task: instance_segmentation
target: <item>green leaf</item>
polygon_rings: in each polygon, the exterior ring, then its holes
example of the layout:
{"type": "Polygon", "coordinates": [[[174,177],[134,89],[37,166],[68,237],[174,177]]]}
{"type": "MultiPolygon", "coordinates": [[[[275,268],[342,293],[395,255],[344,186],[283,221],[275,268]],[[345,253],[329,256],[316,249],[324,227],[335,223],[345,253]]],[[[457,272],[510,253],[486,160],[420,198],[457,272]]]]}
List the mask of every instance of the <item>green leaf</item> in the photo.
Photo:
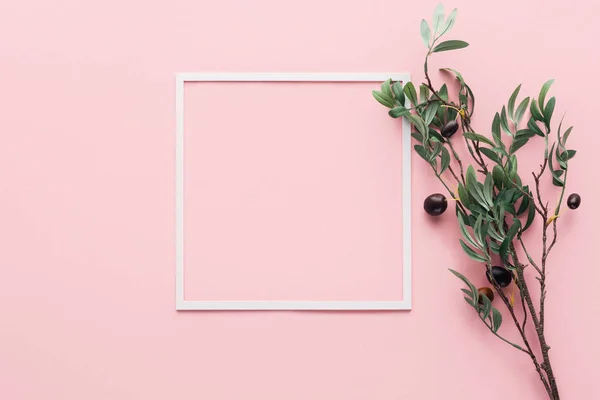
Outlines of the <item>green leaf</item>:
{"type": "Polygon", "coordinates": [[[469,45],[468,43],[460,40],[450,40],[439,43],[432,51],[433,53],[448,51],[465,48],[469,45]]]}
{"type": "Polygon", "coordinates": [[[526,223],[522,231],[524,231],[528,229],[534,221],[536,213],[534,202],[530,201],[529,203],[528,212],[526,223]]]}
{"type": "Polygon", "coordinates": [[[460,201],[465,207],[469,207],[470,203],[470,198],[468,192],[464,186],[460,183],[459,182],[458,189],[458,193],[460,201]]]}
{"type": "Polygon", "coordinates": [[[440,89],[438,93],[438,94],[443,100],[447,102],[448,100],[448,92],[447,85],[445,84],[443,84],[440,89]]]}
{"type": "Polygon", "coordinates": [[[412,104],[412,105],[416,105],[418,104],[418,100],[416,91],[414,86],[412,82],[409,82],[405,84],[404,88],[404,92],[406,96],[412,104]]]}
{"type": "Polygon", "coordinates": [[[501,158],[500,157],[496,152],[491,149],[480,147],[479,149],[481,153],[482,153],[488,158],[493,161],[497,164],[502,164],[501,158]]]}
{"type": "Polygon", "coordinates": [[[492,174],[487,173],[485,181],[483,187],[483,195],[488,204],[488,205],[493,206],[493,191],[494,183],[492,175],[492,174]]]}
{"type": "Polygon", "coordinates": [[[551,79],[544,83],[544,84],[541,89],[538,102],[539,104],[539,109],[545,109],[545,104],[544,106],[545,98],[550,88],[554,81],[554,79],[551,79]]]}
{"type": "Polygon", "coordinates": [[[441,143],[437,142],[438,143],[435,143],[433,150],[429,156],[429,160],[430,162],[434,160],[440,153],[442,148],[444,147],[441,143]]]}
{"type": "Polygon", "coordinates": [[[442,145],[441,152],[441,165],[439,174],[441,175],[442,174],[446,171],[450,164],[451,159],[450,156],[449,152],[444,145],[443,147],[442,145]]]}
{"type": "Polygon", "coordinates": [[[439,102],[433,102],[426,108],[424,119],[425,119],[425,123],[427,126],[430,125],[434,118],[440,105],[439,106],[439,102]]]}
{"type": "Polygon", "coordinates": [[[573,126],[570,126],[565,132],[562,139],[562,145],[563,147],[566,146],[566,143],[569,136],[573,128],[573,126]]]}
{"type": "Polygon", "coordinates": [[[415,150],[424,160],[429,161],[429,158],[428,153],[424,146],[420,145],[414,145],[414,148],[415,150]]]}
{"type": "Polygon", "coordinates": [[[422,103],[426,102],[429,98],[430,94],[430,90],[429,89],[425,84],[421,84],[420,87],[420,99],[421,103],[422,103]]]}
{"type": "Polygon", "coordinates": [[[486,320],[489,316],[492,308],[492,304],[488,297],[485,295],[481,295],[480,298],[481,302],[483,303],[480,308],[480,317],[482,320],[486,320]]]}
{"type": "Polygon", "coordinates": [[[403,86],[401,82],[395,82],[392,86],[392,92],[393,92],[396,99],[400,105],[405,106],[405,96],[403,90],[403,86]]]}
{"type": "Polygon", "coordinates": [[[515,90],[514,90],[509,99],[508,104],[508,114],[511,120],[515,122],[514,113],[516,99],[518,95],[522,85],[520,83],[515,90]]]}
{"type": "Polygon", "coordinates": [[[481,248],[474,240],[468,231],[466,227],[462,213],[459,213],[457,217],[457,218],[459,222],[459,227],[462,235],[472,246],[477,248],[481,248]]]}
{"type": "Polygon", "coordinates": [[[441,134],[434,129],[430,127],[429,128],[429,135],[434,141],[434,139],[441,143],[445,143],[446,140],[441,136],[441,134]]]}
{"type": "Polygon", "coordinates": [[[398,106],[396,107],[391,109],[388,113],[392,118],[397,118],[405,116],[410,115],[410,111],[404,107],[402,106],[398,106]]]}
{"type": "Polygon", "coordinates": [[[496,144],[500,146],[502,142],[501,138],[500,123],[500,117],[499,113],[496,113],[493,120],[492,127],[492,135],[496,144]]]}
{"type": "Polygon", "coordinates": [[[530,111],[533,118],[537,121],[542,121],[545,119],[544,118],[538,106],[538,104],[535,99],[533,99],[530,104],[530,111]]]}
{"type": "Polygon", "coordinates": [[[468,286],[471,291],[472,295],[471,297],[472,303],[473,306],[477,306],[479,299],[479,294],[476,287],[463,275],[456,271],[451,269],[448,270],[468,286]]]}
{"type": "Polygon", "coordinates": [[[514,153],[528,142],[529,138],[525,137],[521,137],[513,140],[510,147],[509,151],[511,154],[515,154],[514,153]]]}
{"type": "Polygon", "coordinates": [[[509,157],[508,164],[508,178],[512,181],[514,180],[517,174],[518,166],[517,160],[516,156],[513,154],[509,157]]]}
{"type": "Polygon", "coordinates": [[[508,121],[506,113],[506,108],[507,107],[503,106],[501,114],[500,122],[503,129],[509,136],[512,136],[512,133],[510,129],[509,128],[508,121]]]}
{"type": "Polygon", "coordinates": [[[544,121],[547,127],[549,128],[550,126],[551,120],[554,110],[556,101],[555,97],[551,97],[546,105],[544,109],[544,121]]]}
{"type": "Polygon", "coordinates": [[[521,223],[519,219],[515,218],[512,224],[506,234],[506,236],[500,248],[500,255],[505,264],[508,260],[508,250],[511,243],[514,238],[518,232],[521,228],[521,223]]]}
{"type": "Polygon", "coordinates": [[[522,101],[517,108],[516,112],[515,113],[515,118],[514,120],[516,124],[519,124],[522,119],[524,115],[524,114],[528,107],[530,99],[530,97],[526,97],[526,98],[522,100],[522,101]]]}
{"type": "Polygon", "coordinates": [[[412,132],[411,135],[414,138],[419,142],[422,143],[423,141],[423,135],[421,133],[417,132],[412,132]]]}
{"type": "Polygon", "coordinates": [[[420,29],[421,37],[425,47],[429,49],[430,45],[430,37],[431,33],[430,28],[426,20],[422,18],[420,29]]]}
{"type": "Polygon", "coordinates": [[[546,136],[544,134],[533,118],[534,117],[530,118],[527,125],[529,130],[534,132],[537,135],[542,137],[546,136]]]}
{"type": "Polygon", "coordinates": [[[454,69],[450,68],[440,68],[440,71],[447,71],[453,73],[458,81],[460,82],[461,86],[461,88],[464,87],[465,83],[464,78],[463,78],[461,73],[454,69]]]}
{"type": "Polygon", "coordinates": [[[468,139],[474,140],[476,141],[485,143],[491,146],[495,146],[495,143],[486,137],[482,135],[472,132],[464,132],[462,135],[468,139]]]}
{"type": "Polygon", "coordinates": [[[389,108],[393,108],[394,106],[394,100],[390,97],[379,91],[374,90],[372,93],[375,99],[380,103],[385,106],[389,108]]]}
{"type": "MultiPolygon", "coordinates": [[[[522,196],[521,202],[518,210],[517,211],[517,215],[520,215],[527,211],[529,207],[529,196],[524,196],[526,195],[522,196]]],[[[523,190],[524,190],[527,192],[528,192],[528,188],[526,187],[524,187],[523,190]]]]}
{"type": "Polygon", "coordinates": [[[393,99],[393,95],[391,87],[391,79],[389,79],[387,80],[381,84],[381,89],[382,93],[388,97],[393,99]]]}
{"type": "Polygon", "coordinates": [[[493,177],[495,186],[500,190],[501,190],[505,179],[505,175],[503,169],[500,165],[495,165],[492,171],[492,173],[493,177]]]}
{"type": "Polygon", "coordinates": [[[454,9],[451,13],[447,19],[444,27],[440,36],[447,33],[451,30],[454,25],[456,19],[457,13],[457,9],[454,9]]]}
{"type": "Polygon", "coordinates": [[[499,310],[494,307],[492,309],[492,330],[495,334],[498,331],[502,323],[502,316],[499,310]]]}
{"type": "Polygon", "coordinates": [[[462,239],[459,239],[461,246],[467,255],[472,259],[478,262],[486,262],[488,259],[478,253],[466,244],[465,243],[462,239]]]}
{"type": "Polygon", "coordinates": [[[554,150],[556,143],[553,143],[553,144],[549,153],[548,158],[548,163],[549,169],[553,177],[553,185],[561,187],[565,184],[560,180],[560,176],[563,172],[555,170],[553,163],[554,150]]]}
{"type": "Polygon", "coordinates": [[[444,22],[444,7],[442,3],[439,3],[434,12],[432,21],[433,23],[433,28],[434,36],[442,26],[444,22]]]}
{"type": "Polygon", "coordinates": [[[424,141],[427,141],[429,136],[428,135],[428,129],[423,120],[420,116],[411,114],[407,114],[406,117],[417,129],[420,133],[422,133],[424,137],[424,141]]]}

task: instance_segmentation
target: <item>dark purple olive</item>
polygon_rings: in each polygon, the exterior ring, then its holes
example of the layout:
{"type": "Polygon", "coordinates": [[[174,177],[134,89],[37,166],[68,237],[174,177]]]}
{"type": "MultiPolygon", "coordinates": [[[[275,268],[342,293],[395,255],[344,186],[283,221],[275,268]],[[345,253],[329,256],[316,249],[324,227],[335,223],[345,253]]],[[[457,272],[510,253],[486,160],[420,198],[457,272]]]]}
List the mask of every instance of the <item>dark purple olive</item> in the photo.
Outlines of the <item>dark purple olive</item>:
{"type": "Polygon", "coordinates": [[[493,276],[493,282],[489,271],[486,273],[489,283],[496,283],[499,287],[504,288],[510,284],[512,280],[512,272],[503,267],[499,266],[493,266],[491,270],[491,276],[493,276]]]}
{"type": "Polygon", "coordinates": [[[478,289],[479,296],[486,296],[490,301],[490,302],[494,300],[494,294],[491,288],[487,287],[482,287],[478,289]]]}
{"type": "Polygon", "coordinates": [[[459,127],[458,123],[456,120],[452,120],[448,122],[442,127],[440,134],[445,138],[449,138],[456,133],[459,127]]]}
{"type": "Polygon", "coordinates": [[[567,206],[571,209],[576,209],[580,206],[581,202],[581,198],[579,194],[574,193],[570,195],[567,200],[567,206]]]}
{"type": "Polygon", "coordinates": [[[438,193],[428,196],[425,200],[423,206],[425,211],[430,215],[434,216],[438,216],[442,214],[446,211],[448,205],[446,197],[443,194],[438,193]]]}

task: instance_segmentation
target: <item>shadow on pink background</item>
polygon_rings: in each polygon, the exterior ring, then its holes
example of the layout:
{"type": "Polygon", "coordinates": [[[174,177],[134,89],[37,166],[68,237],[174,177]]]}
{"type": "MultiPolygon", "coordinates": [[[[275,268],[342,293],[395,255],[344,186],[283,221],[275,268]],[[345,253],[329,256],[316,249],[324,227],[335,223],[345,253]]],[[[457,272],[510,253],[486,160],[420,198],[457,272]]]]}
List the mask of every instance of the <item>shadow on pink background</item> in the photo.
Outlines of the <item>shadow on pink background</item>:
{"type": "MultiPolygon", "coordinates": [[[[0,398],[10,400],[141,399],[280,400],[545,399],[529,360],[488,333],[461,298],[460,283],[446,271],[454,267],[483,285],[482,269],[465,257],[457,244],[458,233],[452,212],[432,221],[416,206],[413,215],[413,308],[412,312],[362,313],[267,312],[263,313],[178,313],[174,311],[174,78],[176,72],[224,71],[357,72],[407,71],[420,79],[425,49],[419,37],[419,20],[431,14],[437,2],[369,1],[141,1],[13,0],[0,4],[0,247],[0,398]]],[[[581,208],[562,217],[559,242],[550,262],[547,335],[564,399],[600,398],[595,379],[600,370],[595,317],[600,310],[597,283],[600,279],[595,251],[599,218],[594,202],[600,193],[597,167],[597,70],[598,6],[595,2],[523,1],[488,2],[460,0],[446,5],[460,9],[452,37],[471,42],[469,49],[433,58],[431,68],[451,66],[461,71],[477,95],[476,129],[487,134],[493,116],[520,82],[524,92],[535,96],[546,78],[558,78],[552,93],[558,96],[557,116],[568,109],[567,120],[576,126],[570,141],[578,151],[568,183],[583,199],[581,208]]],[[[414,159],[413,201],[417,206],[426,195],[442,190],[421,160],[414,159]]],[[[539,164],[540,149],[522,150],[519,167],[530,170],[539,164]]],[[[233,98],[232,109],[245,106],[233,98]]]]}

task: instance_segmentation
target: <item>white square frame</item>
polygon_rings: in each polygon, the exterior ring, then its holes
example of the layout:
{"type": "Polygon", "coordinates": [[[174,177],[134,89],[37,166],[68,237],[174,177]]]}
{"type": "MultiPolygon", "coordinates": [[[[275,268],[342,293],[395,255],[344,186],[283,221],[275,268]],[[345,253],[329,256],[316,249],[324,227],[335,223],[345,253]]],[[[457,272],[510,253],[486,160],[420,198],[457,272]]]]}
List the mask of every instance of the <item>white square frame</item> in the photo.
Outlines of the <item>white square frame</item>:
{"type": "Polygon", "coordinates": [[[275,310],[355,311],[378,310],[410,310],[412,306],[411,225],[411,135],[410,124],[405,117],[402,122],[402,154],[403,256],[403,288],[401,301],[311,301],[307,300],[293,301],[192,301],[184,299],[184,87],[186,82],[382,82],[389,79],[406,83],[411,80],[409,73],[178,73],[176,77],[176,235],[176,310],[262,310],[266,311],[275,310]]]}

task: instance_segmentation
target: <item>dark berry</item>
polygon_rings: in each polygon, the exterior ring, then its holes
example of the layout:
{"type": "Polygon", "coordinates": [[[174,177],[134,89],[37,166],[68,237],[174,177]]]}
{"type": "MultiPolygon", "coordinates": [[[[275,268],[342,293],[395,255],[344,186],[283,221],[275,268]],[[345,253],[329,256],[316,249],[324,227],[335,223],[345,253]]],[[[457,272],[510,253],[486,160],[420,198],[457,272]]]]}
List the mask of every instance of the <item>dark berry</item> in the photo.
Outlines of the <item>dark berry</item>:
{"type": "Polygon", "coordinates": [[[491,283],[496,283],[499,287],[504,288],[510,284],[512,280],[512,272],[503,267],[499,266],[493,266],[491,269],[491,278],[489,270],[486,274],[489,282],[491,283]]]}
{"type": "Polygon", "coordinates": [[[478,289],[479,296],[485,296],[491,301],[495,300],[494,299],[494,294],[491,288],[487,287],[482,287],[478,289]]]}
{"type": "Polygon", "coordinates": [[[567,200],[567,206],[571,209],[576,209],[580,206],[581,202],[581,198],[579,194],[574,193],[570,195],[567,200]]]}
{"type": "Polygon", "coordinates": [[[445,196],[441,194],[437,193],[429,196],[425,199],[423,206],[425,211],[430,215],[434,216],[438,216],[442,214],[446,211],[447,207],[447,200],[445,196]]]}
{"type": "Polygon", "coordinates": [[[445,138],[449,138],[456,133],[459,127],[458,123],[456,120],[452,120],[448,122],[442,127],[440,134],[445,138]]]}

